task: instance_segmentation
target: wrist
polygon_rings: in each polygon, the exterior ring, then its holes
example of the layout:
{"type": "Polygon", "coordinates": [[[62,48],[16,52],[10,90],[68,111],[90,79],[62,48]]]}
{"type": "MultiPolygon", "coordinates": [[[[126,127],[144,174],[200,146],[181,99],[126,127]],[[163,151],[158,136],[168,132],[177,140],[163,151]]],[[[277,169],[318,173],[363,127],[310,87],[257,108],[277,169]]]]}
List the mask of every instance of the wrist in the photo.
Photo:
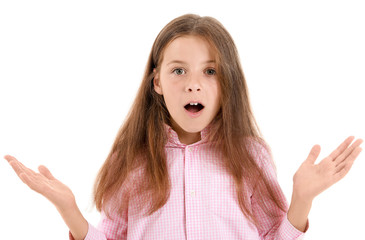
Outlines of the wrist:
{"type": "Polygon", "coordinates": [[[83,216],[81,212],[76,203],[75,201],[71,206],[70,204],[68,208],[59,209],[58,207],[57,209],[68,227],[70,231],[70,232],[75,240],[81,240],[85,238],[87,234],[88,230],[88,223],[86,219],[83,216]]]}
{"type": "Polygon", "coordinates": [[[71,200],[73,201],[68,201],[68,203],[63,205],[64,206],[56,206],[56,208],[61,215],[63,216],[74,215],[76,211],[77,212],[81,212],[80,211],[78,207],[75,199],[71,200]]]}
{"type": "Polygon", "coordinates": [[[294,180],[292,196],[292,200],[294,200],[300,202],[304,204],[309,204],[313,202],[313,200],[315,197],[311,191],[307,191],[302,185],[302,187],[296,186],[295,182],[294,180]]]}
{"type": "Polygon", "coordinates": [[[289,209],[287,215],[289,222],[296,228],[300,231],[304,232],[306,229],[308,220],[308,216],[311,208],[313,199],[300,196],[297,195],[293,192],[292,198],[289,209]]]}
{"type": "Polygon", "coordinates": [[[291,200],[293,203],[293,201],[299,204],[304,205],[311,205],[314,199],[314,198],[301,194],[295,191],[293,191],[291,200]]]}

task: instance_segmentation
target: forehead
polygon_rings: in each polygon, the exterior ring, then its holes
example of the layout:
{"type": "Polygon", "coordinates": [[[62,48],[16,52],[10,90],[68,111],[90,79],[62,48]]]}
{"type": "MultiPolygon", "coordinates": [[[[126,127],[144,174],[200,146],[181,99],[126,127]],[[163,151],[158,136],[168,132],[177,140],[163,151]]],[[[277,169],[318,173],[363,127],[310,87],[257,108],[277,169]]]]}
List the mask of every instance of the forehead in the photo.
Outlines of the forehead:
{"type": "Polygon", "coordinates": [[[211,60],[215,60],[216,53],[213,47],[208,41],[203,38],[198,36],[189,35],[187,36],[182,36],[175,39],[170,42],[166,47],[163,53],[163,64],[176,60],[194,62],[198,62],[202,61],[206,62],[211,60]]]}

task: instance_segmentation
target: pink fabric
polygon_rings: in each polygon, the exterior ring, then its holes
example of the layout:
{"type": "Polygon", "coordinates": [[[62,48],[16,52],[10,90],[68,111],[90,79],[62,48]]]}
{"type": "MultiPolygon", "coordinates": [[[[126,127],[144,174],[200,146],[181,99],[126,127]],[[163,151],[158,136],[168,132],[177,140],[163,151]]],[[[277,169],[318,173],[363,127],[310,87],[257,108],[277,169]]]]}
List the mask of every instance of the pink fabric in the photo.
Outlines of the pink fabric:
{"type": "MultiPolygon", "coordinates": [[[[167,162],[172,185],[170,196],[166,204],[152,215],[144,217],[137,212],[133,204],[134,200],[130,200],[128,210],[121,217],[114,213],[111,220],[102,212],[102,218],[97,229],[89,224],[89,230],[85,240],[119,240],[126,239],[130,240],[145,239],[151,240],[172,239],[222,239],[226,240],[233,239],[272,239],[279,240],[302,239],[304,234],[291,225],[287,218],[286,212],[272,206],[280,217],[273,218],[268,216],[256,203],[256,192],[249,193],[252,209],[260,223],[258,228],[246,219],[240,209],[235,195],[234,182],[231,178],[219,165],[221,155],[204,140],[207,130],[202,131],[202,141],[189,145],[181,144],[176,133],[168,126],[169,141],[166,146],[167,162]]],[[[286,203],[285,198],[277,182],[276,173],[271,163],[270,155],[263,146],[257,144],[251,149],[258,162],[259,166],[263,167],[270,178],[275,184],[276,190],[282,197],[282,201],[286,203]]]]}

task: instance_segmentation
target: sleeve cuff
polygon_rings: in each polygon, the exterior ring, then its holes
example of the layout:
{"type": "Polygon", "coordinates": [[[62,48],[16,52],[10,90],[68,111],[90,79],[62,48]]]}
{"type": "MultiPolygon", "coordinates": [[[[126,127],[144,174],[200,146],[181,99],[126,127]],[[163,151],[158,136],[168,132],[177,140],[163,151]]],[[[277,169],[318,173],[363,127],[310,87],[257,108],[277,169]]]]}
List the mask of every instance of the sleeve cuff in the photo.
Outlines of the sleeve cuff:
{"type": "MultiPolygon", "coordinates": [[[[88,224],[88,231],[86,237],[85,236],[84,240],[106,240],[106,238],[104,234],[96,229],[94,226],[89,223],[88,224]]],[[[70,231],[69,234],[69,240],[75,240],[72,235],[70,231]]]]}
{"type": "Polygon", "coordinates": [[[279,239],[286,239],[299,240],[304,239],[305,232],[308,230],[309,226],[309,221],[307,220],[306,228],[305,228],[304,232],[302,232],[300,231],[291,224],[287,217],[287,215],[286,214],[280,226],[280,229],[279,234],[281,235],[279,239]]]}

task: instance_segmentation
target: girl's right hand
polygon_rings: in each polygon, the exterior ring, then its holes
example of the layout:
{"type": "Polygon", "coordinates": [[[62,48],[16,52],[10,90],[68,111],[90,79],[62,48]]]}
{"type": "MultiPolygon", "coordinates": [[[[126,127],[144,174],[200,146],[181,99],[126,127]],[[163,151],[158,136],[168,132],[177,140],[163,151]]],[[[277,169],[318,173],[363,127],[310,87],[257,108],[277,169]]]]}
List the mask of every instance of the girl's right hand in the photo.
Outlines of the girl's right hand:
{"type": "Polygon", "coordinates": [[[54,177],[48,169],[44,166],[38,166],[39,174],[25,166],[14,157],[7,154],[4,158],[7,160],[18,176],[28,187],[44,196],[55,205],[57,209],[61,212],[66,211],[75,207],[76,203],[75,198],[71,190],[65,185],[54,177]]]}
{"type": "Polygon", "coordinates": [[[33,190],[41,194],[54,204],[69,228],[72,235],[75,240],[84,239],[88,231],[88,223],[77,206],[74,195],[70,189],[64,184],[55,178],[45,166],[38,166],[39,174],[25,166],[14,157],[7,155],[3,158],[7,160],[18,176],[21,180],[33,190]]]}

